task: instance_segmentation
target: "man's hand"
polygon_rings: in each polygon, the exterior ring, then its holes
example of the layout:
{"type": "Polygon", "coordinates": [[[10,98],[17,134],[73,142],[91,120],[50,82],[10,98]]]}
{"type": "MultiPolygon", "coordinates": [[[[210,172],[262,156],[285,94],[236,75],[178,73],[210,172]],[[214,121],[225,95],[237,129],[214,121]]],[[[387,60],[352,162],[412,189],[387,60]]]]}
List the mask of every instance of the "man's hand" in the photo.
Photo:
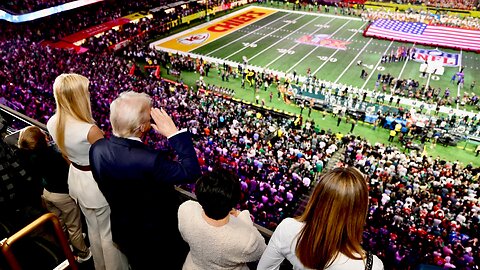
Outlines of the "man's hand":
{"type": "Polygon", "coordinates": [[[163,109],[153,108],[152,108],[150,113],[152,118],[155,124],[151,124],[152,128],[162,135],[168,138],[169,137],[177,132],[178,132],[178,130],[170,116],[163,109]]]}

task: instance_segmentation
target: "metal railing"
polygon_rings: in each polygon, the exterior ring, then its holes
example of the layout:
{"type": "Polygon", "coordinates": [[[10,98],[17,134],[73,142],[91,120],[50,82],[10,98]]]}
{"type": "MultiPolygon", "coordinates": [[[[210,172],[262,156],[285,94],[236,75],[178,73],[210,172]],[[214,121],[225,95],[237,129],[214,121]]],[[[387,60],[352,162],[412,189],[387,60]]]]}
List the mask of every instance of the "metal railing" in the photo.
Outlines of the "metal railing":
{"type": "MultiPolygon", "coordinates": [[[[36,120],[26,116],[10,108],[0,104],[0,118],[2,117],[6,120],[7,124],[11,124],[12,120],[16,123],[23,123],[19,128],[10,128],[7,137],[4,139],[12,145],[16,145],[18,138],[18,129],[31,125],[37,126],[43,130],[48,134],[46,126],[42,123],[36,120]]],[[[188,191],[187,191],[180,187],[176,187],[177,193],[178,191],[178,196],[182,198],[182,200],[196,200],[196,195],[188,191]]],[[[270,239],[273,232],[270,230],[264,227],[254,223],[254,225],[262,235],[267,241],[270,239]]]]}
{"type": "Polygon", "coordinates": [[[62,228],[62,226],[58,218],[52,213],[48,213],[41,216],[31,223],[16,233],[4,240],[0,243],[1,249],[5,257],[7,262],[12,270],[21,270],[22,268],[20,263],[17,259],[12,249],[13,245],[20,240],[28,236],[33,232],[34,232],[42,227],[47,223],[52,223],[56,237],[59,242],[63,252],[67,259],[58,265],[55,269],[65,269],[68,267],[73,270],[77,270],[78,268],[75,262],[75,259],[70,248],[67,240],[62,228]]]}

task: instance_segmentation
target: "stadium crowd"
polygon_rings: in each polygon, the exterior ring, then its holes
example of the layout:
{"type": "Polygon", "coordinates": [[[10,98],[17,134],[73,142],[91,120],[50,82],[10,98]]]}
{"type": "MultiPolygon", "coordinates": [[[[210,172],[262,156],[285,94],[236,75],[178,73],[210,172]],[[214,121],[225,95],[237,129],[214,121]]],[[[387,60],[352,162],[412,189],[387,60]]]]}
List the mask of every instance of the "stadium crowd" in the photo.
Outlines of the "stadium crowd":
{"type": "Polygon", "coordinates": [[[2,8],[8,11],[13,12],[17,14],[27,13],[47,8],[52,7],[66,3],[74,1],[75,0],[56,0],[52,1],[48,0],[36,0],[16,1],[11,0],[9,1],[4,1],[1,5],[2,8]]]}
{"type": "MultiPolygon", "coordinates": [[[[82,72],[92,78],[93,111],[101,127],[108,131],[108,121],[106,117],[109,102],[115,94],[130,89],[148,92],[159,106],[163,106],[172,113],[173,118],[191,131],[195,139],[197,152],[203,168],[206,172],[218,162],[238,169],[242,180],[242,187],[244,194],[242,205],[254,215],[257,223],[272,229],[285,217],[292,214],[297,201],[311,186],[316,172],[320,172],[339,143],[335,134],[313,132],[313,125],[308,129],[293,129],[289,120],[276,117],[268,113],[260,113],[247,106],[213,95],[207,95],[200,92],[196,96],[182,86],[172,84],[152,78],[144,78],[140,80],[128,74],[128,62],[117,57],[99,57],[93,54],[75,55],[59,50],[50,51],[38,45],[29,45],[36,50],[30,55],[9,43],[4,45],[12,48],[8,53],[13,53],[20,63],[25,62],[26,66],[32,65],[42,57],[51,56],[52,65],[46,65],[46,71],[61,72],[82,72]],[[53,65],[56,59],[66,59],[72,63],[77,63],[76,69],[62,69],[64,65],[53,65]],[[276,140],[266,140],[267,135],[279,131],[283,134],[276,140]],[[271,123],[277,123],[277,128],[273,129],[271,123]],[[92,72],[100,68],[103,72],[92,72]],[[29,58],[33,62],[26,62],[29,58]]],[[[44,122],[53,111],[53,99],[48,84],[48,73],[31,73],[29,77],[39,76],[35,84],[26,78],[3,77],[2,85],[2,96],[19,111],[44,122]],[[7,81],[20,84],[15,87],[3,83],[7,81]],[[39,84],[40,78],[45,78],[44,85],[39,84]]],[[[419,159],[411,153],[409,157],[395,149],[393,157],[387,154],[388,160],[381,160],[382,155],[386,150],[378,146],[372,147],[366,142],[355,139],[349,144],[347,153],[355,152],[356,165],[360,164],[366,168],[366,164],[380,175],[386,164],[395,163],[397,158],[410,167],[404,165],[398,166],[396,170],[405,172],[404,168],[410,169],[423,165],[423,158],[419,159]]],[[[372,220],[380,219],[377,215],[384,216],[382,226],[375,225],[365,232],[379,243],[370,241],[371,249],[379,250],[377,254],[386,256],[396,247],[400,247],[408,238],[402,226],[385,228],[397,236],[398,241],[384,245],[379,241],[389,239],[378,235],[378,230],[394,220],[395,215],[388,215],[388,206],[395,210],[398,201],[403,202],[406,198],[392,195],[388,205],[379,205],[377,211],[384,210],[381,215],[373,210],[371,214],[372,220]],[[380,249],[389,246],[389,251],[380,249]]],[[[392,191],[409,193],[408,189],[400,189],[406,183],[403,178],[395,179],[388,183],[392,191]]],[[[459,265],[465,262],[459,258],[469,253],[457,248],[455,257],[450,254],[451,263],[459,265]]],[[[372,181],[372,186],[383,192],[372,197],[379,203],[384,196],[385,187],[377,185],[383,181],[372,181]]],[[[463,168],[457,165],[456,169],[468,174],[468,179],[475,174],[471,167],[463,168]]],[[[150,141],[158,148],[166,148],[166,142],[156,138],[150,141]]],[[[445,263],[447,254],[437,254],[435,264],[445,263]]],[[[452,170],[448,162],[443,164],[436,171],[452,170]]],[[[433,165],[427,163],[418,170],[432,171],[433,165]]],[[[420,218],[411,222],[417,226],[424,226],[420,218]]],[[[455,213],[456,209],[449,209],[451,204],[446,206],[449,213],[455,213]]],[[[468,188],[478,192],[478,188],[471,184],[468,188]]],[[[446,182],[442,184],[443,177],[436,188],[442,188],[446,182]]],[[[434,246],[419,251],[431,251],[434,246]]],[[[406,260],[400,259],[397,263],[406,263],[408,255],[406,260]]],[[[462,244],[466,249],[469,240],[474,240],[470,239],[462,244]]],[[[408,254],[416,254],[414,247],[408,254]]],[[[445,238],[443,242],[450,243],[449,238],[445,238]]],[[[425,260],[416,257],[416,262],[425,260]]],[[[418,203],[424,199],[415,199],[418,203]]],[[[401,255],[405,250],[399,249],[401,255]]]]}
{"type": "MultiPolygon", "coordinates": [[[[39,0],[11,1],[11,0],[2,3],[0,7],[8,11],[18,14],[28,13],[51,7],[54,7],[69,2],[73,2],[73,0],[57,0],[53,1],[39,0]]],[[[472,10],[479,7],[479,3],[477,0],[466,0],[451,2],[453,1],[437,0],[425,0],[421,1],[405,0],[398,0],[397,2],[408,4],[412,4],[419,5],[424,4],[428,6],[440,8],[446,8],[472,10]]],[[[134,5],[150,8],[167,4],[169,3],[166,1],[160,1],[154,4],[150,1],[137,1],[142,3],[134,3],[134,5]]],[[[302,1],[301,5],[302,5],[310,11],[314,11],[314,6],[321,9],[321,5],[316,1],[302,1]]],[[[346,5],[344,6],[340,5],[340,12],[342,15],[347,14],[353,14],[355,11],[346,5]]],[[[325,5],[325,12],[329,12],[329,7],[325,5]]],[[[187,10],[182,15],[184,16],[190,14],[187,10]]],[[[126,3],[131,1],[122,1],[126,3]]]]}
{"type": "MultiPolygon", "coordinates": [[[[37,33],[27,28],[20,37],[14,34],[17,29],[9,30],[0,41],[0,58],[4,65],[0,72],[0,102],[43,123],[54,113],[55,106],[51,84],[59,73],[74,72],[87,76],[91,80],[90,89],[94,118],[107,137],[111,135],[108,117],[110,103],[119,93],[129,90],[147,93],[153,98],[155,105],[166,109],[180,128],[187,128],[192,133],[198,157],[203,171],[208,171],[218,164],[236,169],[240,177],[243,195],[241,202],[242,209],[248,209],[258,224],[273,230],[283,218],[293,215],[301,197],[308,194],[316,176],[320,174],[340,145],[346,148],[344,164],[356,166],[370,176],[370,191],[371,203],[364,243],[380,257],[385,258],[400,269],[423,262],[450,268],[474,269],[480,263],[478,241],[480,208],[478,204],[479,190],[477,169],[424,156],[414,151],[406,154],[390,146],[372,145],[360,138],[342,135],[316,128],[314,123],[280,115],[237,102],[225,97],[191,89],[181,84],[164,81],[152,75],[132,74],[133,60],[145,59],[173,70],[198,69],[205,63],[188,57],[150,51],[140,42],[135,42],[123,51],[123,57],[105,53],[99,43],[112,42],[107,40],[88,42],[92,50],[83,54],[40,46],[37,41],[49,31],[37,33]]],[[[108,18],[120,17],[121,11],[95,11],[91,17],[76,16],[82,23],[75,25],[75,19],[60,32],[50,32],[51,37],[59,37],[98,22],[108,14],[108,18]]],[[[338,91],[318,81],[320,91],[331,91],[352,99],[357,93],[343,89],[338,91]]],[[[166,140],[151,134],[148,143],[158,149],[169,149],[166,140]]],[[[412,82],[400,83],[397,88],[407,91],[417,86],[412,82]]],[[[114,42],[133,36],[120,34],[114,42]]],[[[147,21],[132,32],[149,26],[147,21]]],[[[227,68],[219,66],[216,70],[225,72],[227,68]]],[[[44,25],[34,29],[50,29],[44,25]]],[[[193,191],[195,186],[185,186],[193,191]]],[[[209,90],[218,89],[210,85],[209,90]]]]}
{"type": "Polygon", "coordinates": [[[479,8],[479,2],[476,0],[464,0],[452,2],[453,1],[437,0],[398,0],[395,2],[399,3],[404,4],[425,5],[430,7],[441,8],[461,9],[468,10],[474,10],[479,8]]]}
{"type": "Polygon", "coordinates": [[[480,23],[479,18],[467,16],[461,17],[457,15],[445,13],[446,14],[438,14],[423,10],[408,10],[404,12],[395,11],[387,10],[383,8],[378,9],[366,9],[360,14],[363,20],[372,22],[379,19],[386,19],[402,21],[413,22],[419,22],[434,25],[441,25],[464,28],[476,29],[480,29],[480,23]]]}
{"type": "MultiPolygon", "coordinates": [[[[213,96],[202,97],[185,104],[180,101],[188,101],[187,92],[176,90],[175,86],[160,81],[154,76],[140,79],[129,74],[131,64],[125,59],[111,55],[99,55],[90,53],[74,54],[67,51],[45,47],[34,43],[28,44],[24,39],[4,41],[1,45],[3,49],[0,58],[9,60],[0,80],[3,103],[33,118],[45,123],[54,112],[55,107],[51,85],[54,75],[66,72],[76,72],[88,76],[91,81],[92,110],[100,128],[110,135],[108,116],[109,106],[113,97],[126,90],[143,91],[153,96],[155,101],[172,113],[174,119],[181,123],[188,123],[189,128],[198,140],[199,158],[203,159],[206,166],[214,164],[218,159],[241,170],[246,184],[262,179],[272,179],[264,184],[252,184],[248,189],[246,202],[252,213],[258,213],[258,223],[270,228],[276,225],[288,210],[292,211],[296,202],[306,191],[305,178],[313,179],[313,170],[327,162],[335,147],[335,139],[329,135],[316,138],[316,142],[324,141],[314,154],[305,141],[312,136],[311,130],[305,133],[301,130],[294,131],[285,123],[277,128],[283,127],[285,136],[275,145],[275,151],[269,147],[264,139],[268,124],[275,121],[271,117],[265,116],[257,118],[257,113],[221,99],[210,100],[213,96]],[[285,209],[285,212],[271,211],[273,206],[285,209]],[[237,156],[233,159],[231,153],[226,149],[235,149],[237,156]],[[225,139],[230,132],[236,133],[229,141],[225,139]],[[209,107],[212,103],[219,106],[210,111],[209,107]],[[252,115],[252,118],[243,118],[245,114],[252,115]],[[287,186],[284,182],[294,181],[287,186]],[[222,114],[221,108],[229,114],[222,114]]],[[[166,148],[166,140],[161,140],[155,144],[155,148],[166,148]]]]}
{"type": "MultiPolygon", "coordinates": [[[[142,0],[133,2],[129,1],[119,0],[121,1],[99,1],[99,3],[95,3],[90,6],[88,5],[75,10],[75,13],[82,13],[86,10],[92,11],[94,9],[103,9],[103,10],[112,8],[118,10],[122,10],[130,12],[139,10],[139,8],[143,10],[152,8],[168,4],[168,1],[156,1],[142,0]],[[90,7],[94,7],[93,9],[90,7]]],[[[33,12],[71,2],[74,0],[30,0],[18,1],[9,0],[1,2],[0,7],[1,8],[9,12],[12,12],[16,14],[21,14],[33,12]]]]}
{"type": "Polygon", "coordinates": [[[446,162],[439,159],[423,155],[421,151],[412,150],[409,154],[389,145],[373,144],[354,136],[347,137],[344,163],[358,168],[370,177],[370,211],[364,237],[365,243],[387,262],[386,268],[407,269],[421,261],[448,269],[454,268],[465,269],[477,269],[480,258],[478,239],[480,232],[479,222],[480,218],[480,209],[478,198],[480,190],[478,182],[479,170],[471,165],[460,166],[458,162],[446,162]]]}
{"type": "MultiPolygon", "coordinates": [[[[105,2],[101,2],[93,4],[76,9],[48,16],[48,20],[38,20],[14,25],[6,23],[1,23],[0,25],[2,32],[2,38],[9,38],[19,32],[26,33],[32,32],[29,36],[33,41],[59,41],[64,37],[96,25],[111,21],[123,16],[140,11],[144,11],[158,6],[164,3],[147,0],[140,1],[118,1],[113,4],[105,2]]],[[[154,18],[148,27],[150,29],[156,29],[164,26],[162,22],[175,20],[181,17],[184,12],[182,8],[176,8],[176,11],[167,14],[162,11],[154,13],[154,18]]],[[[194,5],[195,10],[201,9],[198,5],[194,5]]]]}

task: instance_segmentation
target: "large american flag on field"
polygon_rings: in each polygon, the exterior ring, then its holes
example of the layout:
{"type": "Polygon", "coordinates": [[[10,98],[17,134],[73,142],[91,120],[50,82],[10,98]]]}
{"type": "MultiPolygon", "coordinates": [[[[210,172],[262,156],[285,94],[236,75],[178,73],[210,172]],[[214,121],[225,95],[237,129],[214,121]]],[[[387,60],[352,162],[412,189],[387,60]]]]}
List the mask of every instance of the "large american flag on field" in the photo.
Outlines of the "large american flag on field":
{"type": "Polygon", "coordinates": [[[446,47],[461,49],[466,50],[480,51],[480,30],[474,30],[443,26],[430,25],[418,22],[407,22],[384,19],[380,19],[372,23],[367,29],[364,34],[366,36],[376,37],[427,45],[446,47]]]}

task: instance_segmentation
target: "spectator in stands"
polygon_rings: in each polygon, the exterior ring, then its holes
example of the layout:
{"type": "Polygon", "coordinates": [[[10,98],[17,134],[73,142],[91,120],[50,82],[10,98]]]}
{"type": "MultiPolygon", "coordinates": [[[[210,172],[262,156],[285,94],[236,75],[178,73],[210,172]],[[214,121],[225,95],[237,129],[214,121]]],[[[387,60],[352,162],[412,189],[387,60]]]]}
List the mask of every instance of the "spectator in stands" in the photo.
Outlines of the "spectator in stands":
{"type": "Polygon", "coordinates": [[[248,210],[236,210],[240,201],[241,190],[239,176],[224,169],[216,169],[197,180],[195,192],[198,202],[190,201],[184,202],[178,210],[179,228],[183,238],[190,245],[190,250],[182,269],[248,269],[245,263],[256,261],[260,258],[266,247],[265,240],[254,226],[248,210]]]}
{"type": "Polygon", "coordinates": [[[68,193],[68,186],[67,182],[69,169],[69,165],[60,153],[54,147],[48,145],[47,135],[41,129],[36,126],[29,126],[20,131],[18,146],[20,148],[19,155],[25,169],[29,171],[32,176],[38,178],[38,182],[44,182],[43,199],[47,210],[55,214],[59,219],[62,225],[67,231],[70,242],[74,249],[74,253],[78,262],[83,262],[91,258],[92,254],[86,245],[82,233],[81,210],[68,193]]]}
{"type": "Polygon", "coordinates": [[[3,140],[7,126],[2,117],[0,115],[0,222],[2,225],[9,224],[13,230],[19,230],[42,214],[40,196],[41,192],[39,183],[35,183],[34,180],[26,170],[21,166],[17,153],[3,140]]]}
{"type": "Polygon", "coordinates": [[[16,13],[27,13],[56,6],[60,5],[65,3],[75,1],[73,0],[55,0],[49,1],[31,0],[28,0],[24,1],[3,1],[0,5],[0,7],[8,9],[6,10],[8,11],[12,11],[16,13]]]}
{"type": "Polygon", "coordinates": [[[352,167],[348,168],[337,168],[325,174],[321,177],[312,194],[302,215],[296,218],[287,218],[282,221],[273,233],[266,250],[259,262],[258,269],[278,269],[282,261],[287,258],[295,269],[383,269],[383,264],[381,260],[364,250],[360,244],[368,210],[368,190],[366,178],[356,169],[352,167]]]}
{"type": "Polygon", "coordinates": [[[47,121],[47,128],[63,155],[67,157],[71,162],[68,179],[69,193],[72,198],[76,200],[85,216],[88,228],[88,235],[96,269],[128,269],[128,263],[126,258],[115,246],[112,240],[110,221],[110,208],[105,198],[94,179],[90,167],[88,155],[91,144],[104,137],[102,131],[95,125],[90,106],[90,95],[88,89],[89,81],[86,77],[76,74],[62,74],[56,78],[53,87],[56,104],[56,113],[47,121]]]}
{"type": "Polygon", "coordinates": [[[188,183],[194,182],[200,175],[200,168],[189,132],[179,131],[171,118],[163,109],[153,108],[151,99],[147,94],[130,91],[121,94],[110,106],[110,120],[114,134],[109,140],[105,139],[100,140],[93,145],[90,151],[90,158],[93,174],[100,188],[105,195],[112,209],[111,217],[113,240],[127,256],[133,269],[150,269],[161,261],[163,269],[180,269],[188,251],[188,246],[182,239],[178,228],[177,213],[179,204],[177,194],[174,188],[174,184],[188,183]],[[171,161],[162,151],[154,151],[144,144],[141,140],[149,131],[151,127],[160,134],[166,137],[178,155],[178,161],[171,161]],[[151,248],[159,245],[163,246],[164,251],[160,252],[158,248],[151,248]],[[152,116],[154,124],[149,121],[152,116]]]}

